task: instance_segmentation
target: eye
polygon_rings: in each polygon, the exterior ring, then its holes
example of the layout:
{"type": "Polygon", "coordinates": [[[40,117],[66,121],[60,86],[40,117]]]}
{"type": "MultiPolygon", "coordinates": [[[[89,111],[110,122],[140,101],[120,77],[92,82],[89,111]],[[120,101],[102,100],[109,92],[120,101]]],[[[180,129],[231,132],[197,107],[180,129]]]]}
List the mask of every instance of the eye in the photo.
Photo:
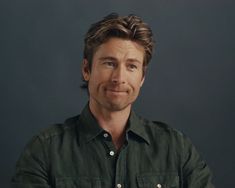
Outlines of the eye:
{"type": "Polygon", "coordinates": [[[128,67],[128,69],[133,71],[134,70],[138,68],[135,64],[129,64],[128,67]]]}
{"type": "Polygon", "coordinates": [[[107,61],[102,64],[106,65],[108,67],[115,67],[115,63],[111,61],[107,61]]]}

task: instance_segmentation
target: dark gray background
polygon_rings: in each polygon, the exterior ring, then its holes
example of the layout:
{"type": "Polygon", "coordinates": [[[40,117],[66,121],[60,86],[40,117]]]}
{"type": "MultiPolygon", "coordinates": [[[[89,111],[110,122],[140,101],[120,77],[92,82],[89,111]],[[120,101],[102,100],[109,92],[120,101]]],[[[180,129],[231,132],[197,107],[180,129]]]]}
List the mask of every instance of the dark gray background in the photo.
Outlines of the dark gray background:
{"type": "Polygon", "coordinates": [[[136,111],[149,119],[163,121],[187,134],[192,140],[213,171],[215,187],[234,188],[235,168],[234,132],[235,110],[235,86],[234,81],[235,59],[234,46],[235,40],[234,1],[223,0],[147,0],[143,1],[131,0],[102,0],[97,1],[85,0],[0,0],[0,59],[1,93],[0,144],[1,148],[0,163],[0,188],[8,187],[8,182],[14,170],[15,163],[25,145],[31,137],[50,124],[57,122],[61,122],[66,118],[78,114],[87,101],[86,93],[81,91],[79,87],[83,44],[83,37],[91,23],[95,22],[110,12],[117,12],[123,15],[134,13],[142,17],[152,27],[157,43],[157,48],[148,70],[146,81],[139,98],[135,105],[136,111]]]}

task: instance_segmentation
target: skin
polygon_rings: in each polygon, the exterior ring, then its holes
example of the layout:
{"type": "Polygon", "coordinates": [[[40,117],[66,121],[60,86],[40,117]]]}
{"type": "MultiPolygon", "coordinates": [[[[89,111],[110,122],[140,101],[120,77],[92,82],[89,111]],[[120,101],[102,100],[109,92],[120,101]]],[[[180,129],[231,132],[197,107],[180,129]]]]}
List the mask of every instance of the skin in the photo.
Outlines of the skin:
{"type": "Polygon", "coordinates": [[[122,145],[124,141],[124,137],[125,127],[131,110],[131,106],[138,96],[140,89],[144,82],[143,67],[144,53],[144,48],[135,42],[118,38],[110,38],[109,40],[98,47],[93,57],[91,70],[90,70],[86,59],[83,60],[83,65],[82,70],[84,79],[88,81],[89,99],[89,106],[92,113],[98,121],[100,126],[111,134],[115,146],[118,150],[122,145]]]}

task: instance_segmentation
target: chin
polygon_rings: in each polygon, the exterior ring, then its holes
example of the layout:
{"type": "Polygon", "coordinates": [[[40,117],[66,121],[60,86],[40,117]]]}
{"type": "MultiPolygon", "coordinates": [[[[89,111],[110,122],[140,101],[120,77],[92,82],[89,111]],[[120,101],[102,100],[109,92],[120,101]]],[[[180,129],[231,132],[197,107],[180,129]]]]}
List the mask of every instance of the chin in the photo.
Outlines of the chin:
{"type": "Polygon", "coordinates": [[[113,103],[109,103],[107,108],[111,111],[121,111],[129,107],[130,105],[131,107],[131,104],[127,104],[113,103]]]}

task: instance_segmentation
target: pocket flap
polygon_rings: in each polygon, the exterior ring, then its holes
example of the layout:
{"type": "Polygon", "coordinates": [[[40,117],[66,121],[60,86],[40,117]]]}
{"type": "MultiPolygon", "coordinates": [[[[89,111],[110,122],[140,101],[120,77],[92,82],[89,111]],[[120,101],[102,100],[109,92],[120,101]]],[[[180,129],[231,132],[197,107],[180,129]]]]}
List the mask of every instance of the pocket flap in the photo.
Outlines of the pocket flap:
{"type": "Polygon", "coordinates": [[[61,188],[93,188],[101,188],[101,182],[99,178],[80,177],[65,177],[61,178],[57,178],[56,181],[56,187],[61,188]]]}
{"type": "Polygon", "coordinates": [[[137,176],[137,180],[139,188],[175,188],[179,187],[179,179],[178,175],[173,173],[174,174],[168,173],[170,174],[166,173],[168,174],[145,174],[139,175],[137,176]]]}

